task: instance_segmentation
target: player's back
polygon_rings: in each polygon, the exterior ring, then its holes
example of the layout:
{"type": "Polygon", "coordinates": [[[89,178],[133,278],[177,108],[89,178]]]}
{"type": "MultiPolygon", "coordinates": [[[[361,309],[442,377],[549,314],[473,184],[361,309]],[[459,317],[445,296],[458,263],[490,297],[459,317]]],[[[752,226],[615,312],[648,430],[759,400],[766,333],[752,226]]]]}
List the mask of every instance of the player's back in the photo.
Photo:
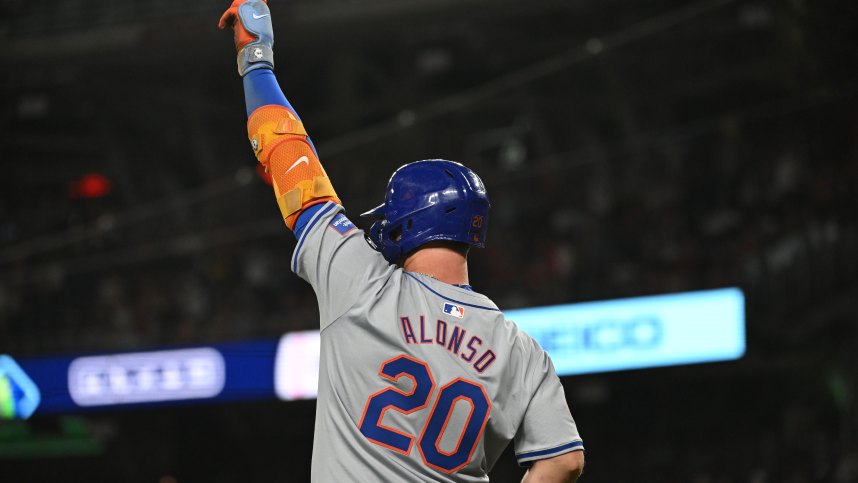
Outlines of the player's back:
{"type": "MultiPolygon", "coordinates": [[[[483,295],[396,268],[390,270],[388,279],[372,288],[377,291],[355,305],[337,321],[326,328],[322,338],[322,364],[314,459],[314,481],[488,481],[487,474],[511,439],[515,437],[541,375],[530,365],[543,357],[542,350],[503,316],[494,303],[483,295]]],[[[563,425],[562,415],[547,415],[563,425]]]]}
{"type": "Polygon", "coordinates": [[[315,482],[487,481],[487,473],[511,439],[515,439],[516,456],[521,464],[582,448],[582,444],[551,361],[537,343],[504,318],[493,302],[483,295],[390,265],[364,241],[363,234],[343,215],[341,206],[329,202],[317,209],[301,231],[291,267],[313,286],[319,300],[321,339],[320,370],[312,474],[315,482]]]}

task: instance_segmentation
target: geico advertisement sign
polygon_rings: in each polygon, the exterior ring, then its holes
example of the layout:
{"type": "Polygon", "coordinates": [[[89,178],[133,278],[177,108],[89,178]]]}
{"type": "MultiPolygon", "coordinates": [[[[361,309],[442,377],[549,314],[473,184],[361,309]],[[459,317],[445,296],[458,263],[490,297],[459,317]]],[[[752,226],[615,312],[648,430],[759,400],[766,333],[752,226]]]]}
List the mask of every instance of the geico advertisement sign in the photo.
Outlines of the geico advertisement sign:
{"type": "Polygon", "coordinates": [[[551,356],[558,374],[567,375],[661,366],[730,360],[741,357],[745,350],[744,296],[738,288],[715,290],[525,309],[508,311],[506,315],[537,341],[551,356]]]}
{"type": "Polygon", "coordinates": [[[82,357],[72,360],[68,372],[68,383],[70,395],[78,406],[97,406],[208,398],[216,396],[223,390],[225,379],[225,364],[223,356],[214,348],[184,349],[82,357]]]}
{"type": "Polygon", "coordinates": [[[589,351],[600,352],[612,352],[626,349],[641,350],[657,350],[664,339],[665,326],[659,318],[652,316],[642,316],[637,318],[626,320],[613,320],[609,319],[580,324],[571,324],[565,327],[561,326],[556,329],[533,334],[543,348],[549,353],[570,352],[580,353],[589,351]]]}

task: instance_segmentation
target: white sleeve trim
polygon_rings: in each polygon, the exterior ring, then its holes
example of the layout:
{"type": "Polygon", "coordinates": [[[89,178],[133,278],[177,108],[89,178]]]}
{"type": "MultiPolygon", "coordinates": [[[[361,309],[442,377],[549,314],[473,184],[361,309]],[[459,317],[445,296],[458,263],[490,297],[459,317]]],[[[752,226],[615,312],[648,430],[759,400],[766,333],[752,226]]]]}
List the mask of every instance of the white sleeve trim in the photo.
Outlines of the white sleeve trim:
{"type": "Polygon", "coordinates": [[[557,446],[541,450],[529,451],[516,454],[516,458],[519,464],[531,463],[538,460],[550,458],[556,456],[573,451],[584,451],[583,441],[579,439],[574,441],[557,446]]]}

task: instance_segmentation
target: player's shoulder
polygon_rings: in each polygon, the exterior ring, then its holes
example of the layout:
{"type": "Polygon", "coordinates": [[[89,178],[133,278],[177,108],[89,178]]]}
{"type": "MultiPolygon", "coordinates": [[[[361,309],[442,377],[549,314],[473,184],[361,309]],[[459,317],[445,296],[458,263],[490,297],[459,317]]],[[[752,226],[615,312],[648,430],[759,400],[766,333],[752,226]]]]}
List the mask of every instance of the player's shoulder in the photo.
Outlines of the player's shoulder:
{"type": "Polygon", "coordinates": [[[535,354],[540,354],[544,351],[537,341],[522,329],[518,325],[513,319],[507,318],[503,312],[500,312],[499,317],[494,321],[495,330],[500,333],[497,337],[507,340],[510,346],[511,353],[525,359],[530,359],[535,354]]]}
{"type": "MultiPolygon", "coordinates": [[[[389,272],[389,263],[364,240],[364,232],[348,218],[343,207],[337,203],[330,201],[307,208],[300,216],[296,223],[294,232],[297,239],[290,264],[293,271],[320,290],[329,286],[327,282],[317,287],[315,282],[326,281],[330,275],[345,276],[344,280],[354,280],[369,277],[376,281],[381,274],[389,272]],[[336,266],[336,270],[329,269],[336,266]]],[[[353,290],[358,284],[351,284],[353,290]]]]}

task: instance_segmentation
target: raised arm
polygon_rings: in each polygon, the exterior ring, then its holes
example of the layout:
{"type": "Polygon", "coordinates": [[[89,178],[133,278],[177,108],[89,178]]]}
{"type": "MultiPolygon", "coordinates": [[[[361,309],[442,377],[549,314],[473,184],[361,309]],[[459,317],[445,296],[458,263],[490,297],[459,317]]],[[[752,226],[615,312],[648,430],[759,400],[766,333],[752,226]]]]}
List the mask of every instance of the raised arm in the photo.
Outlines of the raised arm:
{"type": "Polygon", "coordinates": [[[235,0],[221,18],[219,24],[220,28],[233,27],[239,74],[243,77],[246,107],[248,116],[248,135],[254,154],[272,178],[276,199],[286,225],[298,234],[309,216],[300,216],[306,211],[313,211],[311,207],[327,201],[340,202],[300,118],[282,92],[273,73],[273,30],[269,8],[263,0],[235,0]]]}

